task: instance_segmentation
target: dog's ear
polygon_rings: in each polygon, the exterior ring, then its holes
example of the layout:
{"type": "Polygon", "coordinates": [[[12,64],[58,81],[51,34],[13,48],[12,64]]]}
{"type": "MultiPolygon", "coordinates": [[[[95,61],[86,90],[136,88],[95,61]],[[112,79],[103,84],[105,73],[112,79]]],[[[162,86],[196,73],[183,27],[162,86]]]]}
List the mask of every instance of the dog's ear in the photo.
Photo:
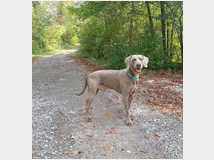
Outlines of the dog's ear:
{"type": "Polygon", "coordinates": [[[130,67],[131,59],[132,55],[131,55],[125,59],[125,63],[126,63],[128,69],[130,67]]]}
{"type": "Polygon", "coordinates": [[[149,67],[147,65],[149,61],[149,59],[147,57],[142,55],[143,59],[142,63],[144,67],[148,68],[146,67],[149,67]]]}

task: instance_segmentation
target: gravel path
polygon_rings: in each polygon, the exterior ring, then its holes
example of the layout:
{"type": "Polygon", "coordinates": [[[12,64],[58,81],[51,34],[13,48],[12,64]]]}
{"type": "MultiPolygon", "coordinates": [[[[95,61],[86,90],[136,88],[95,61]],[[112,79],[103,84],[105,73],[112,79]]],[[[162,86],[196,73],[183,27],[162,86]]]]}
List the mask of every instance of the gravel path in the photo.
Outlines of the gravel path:
{"type": "MultiPolygon", "coordinates": [[[[40,58],[34,62],[32,70],[32,96],[32,159],[65,159],[69,158],[76,159],[84,158],[97,159],[107,158],[111,159],[118,158],[149,159],[147,158],[157,159],[163,159],[167,158],[172,159],[183,159],[183,129],[182,118],[174,115],[168,116],[157,111],[150,110],[148,106],[143,104],[145,97],[138,99],[134,98],[131,109],[134,125],[132,126],[127,126],[123,118],[124,114],[124,110],[121,95],[113,90],[108,90],[105,92],[100,91],[92,103],[90,111],[93,121],[89,123],[85,121],[85,102],[87,95],[87,89],[82,96],[77,96],[73,93],[81,91],[84,84],[84,78],[89,72],[69,58],[64,54],[58,54],[54,55],[48,55],[40,58]],[[112,117],[107,117],[105,113],[110,113],[112,117]],[[111,134],[108,128],[112,128],[111,134]]],[[[138,92],[144,91],[139,89],[138,92]]]]}

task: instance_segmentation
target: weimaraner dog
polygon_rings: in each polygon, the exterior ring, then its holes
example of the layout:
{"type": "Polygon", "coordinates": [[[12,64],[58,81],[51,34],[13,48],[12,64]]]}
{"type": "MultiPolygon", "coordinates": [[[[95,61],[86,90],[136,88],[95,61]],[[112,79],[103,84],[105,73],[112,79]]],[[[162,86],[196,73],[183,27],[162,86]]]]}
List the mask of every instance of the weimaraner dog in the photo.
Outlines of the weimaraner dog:
{"type": "Polygon", "coordinates": [[[124,106],[125,106],[125,113],[127,121],[127,125],[132,125],[132,122],[130,118],[130,107],[133,97],[133,95],[137,88],[137,86],[139,82],[139,75],[143,67],[143,66],[147,68],[147,66],[149,59],[146,57],[142,55],[131,55],[125,59],[125,64],[126,62],[127,67],[126,69],[118,70],[101,70],[90,73],[87,77],[85,81],[85,85],[81,93],[77,94],[78,96],[83,94],[88,84],[88,98],[86,101],[86,117],[88,122],[92,121],[89,111],[90,105],[92,101],[97,94],[99,90],[105,91],[105,89],[113,89],[121,94],[122,94],[124,106]]]}

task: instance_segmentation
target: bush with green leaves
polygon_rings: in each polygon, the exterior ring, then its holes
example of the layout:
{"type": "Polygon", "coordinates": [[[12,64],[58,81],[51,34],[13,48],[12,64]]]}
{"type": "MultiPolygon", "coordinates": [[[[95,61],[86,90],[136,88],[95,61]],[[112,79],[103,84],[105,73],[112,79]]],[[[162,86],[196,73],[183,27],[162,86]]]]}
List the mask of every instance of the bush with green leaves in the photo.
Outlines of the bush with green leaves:
{"type": "Polygon", "coordinates": [[[168,69],[168,68],[175,69],[179,69],[177,63],[181,63],[183,55],[182,52],[182,26],[183,6],[182,2],[172,2],[138,1],[140,2],[132,1],[111,1],[107,2],[103,1],[92,2],[93,1],[77,2],[69,8],[71,12],[76,14],[82,21],[82,25],[80,33],[78,37],[80,44],[79,52],[85,57],[95,57],[93,58],[104,60],[108,67],[115,69],[120,69],[124,67],[124,60],[128,54],[143,54],[149,58],[149,62],[148,69],[155,69],[159,68],[168,69]]]}
{"type": "Polygon", "coordinates": [[[75,2],[64,1],[66,2],[57,2],[51,1],[53,2],[47,1],[41,2],[37,1],[33,1],[32,4],[32,54],[53,53],[55,53],[62,49],[66,49],[71,48],[71,46],[77,45],[78,42],[77,37],[77,19],[73,16],[69,14],[68,14],[66,6],[67,6],[74,3],[75,2]]]}

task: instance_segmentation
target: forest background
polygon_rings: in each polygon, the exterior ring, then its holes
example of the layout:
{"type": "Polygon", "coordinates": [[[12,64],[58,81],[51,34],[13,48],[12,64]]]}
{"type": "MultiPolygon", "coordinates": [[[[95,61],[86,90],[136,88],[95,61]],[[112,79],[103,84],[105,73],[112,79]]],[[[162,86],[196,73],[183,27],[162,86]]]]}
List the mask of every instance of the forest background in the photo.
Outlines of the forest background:
{"type": "Polygon", "coordinates": [[[45,54],[49,54],[59,52],[60,50],[69,49],[76,46],[79,48],[76,54],[81,57],[88,59],[92,59],[100,61],[108,68],[115,69],[120,69],[125,68],[124,59],[128,56],[134,54],[143,54],[149,58],[149,69],[162,69],[183,70],[183,1],[77,1],[32,1],[32,51],[33,57],[38,57],[45,54]]]}

